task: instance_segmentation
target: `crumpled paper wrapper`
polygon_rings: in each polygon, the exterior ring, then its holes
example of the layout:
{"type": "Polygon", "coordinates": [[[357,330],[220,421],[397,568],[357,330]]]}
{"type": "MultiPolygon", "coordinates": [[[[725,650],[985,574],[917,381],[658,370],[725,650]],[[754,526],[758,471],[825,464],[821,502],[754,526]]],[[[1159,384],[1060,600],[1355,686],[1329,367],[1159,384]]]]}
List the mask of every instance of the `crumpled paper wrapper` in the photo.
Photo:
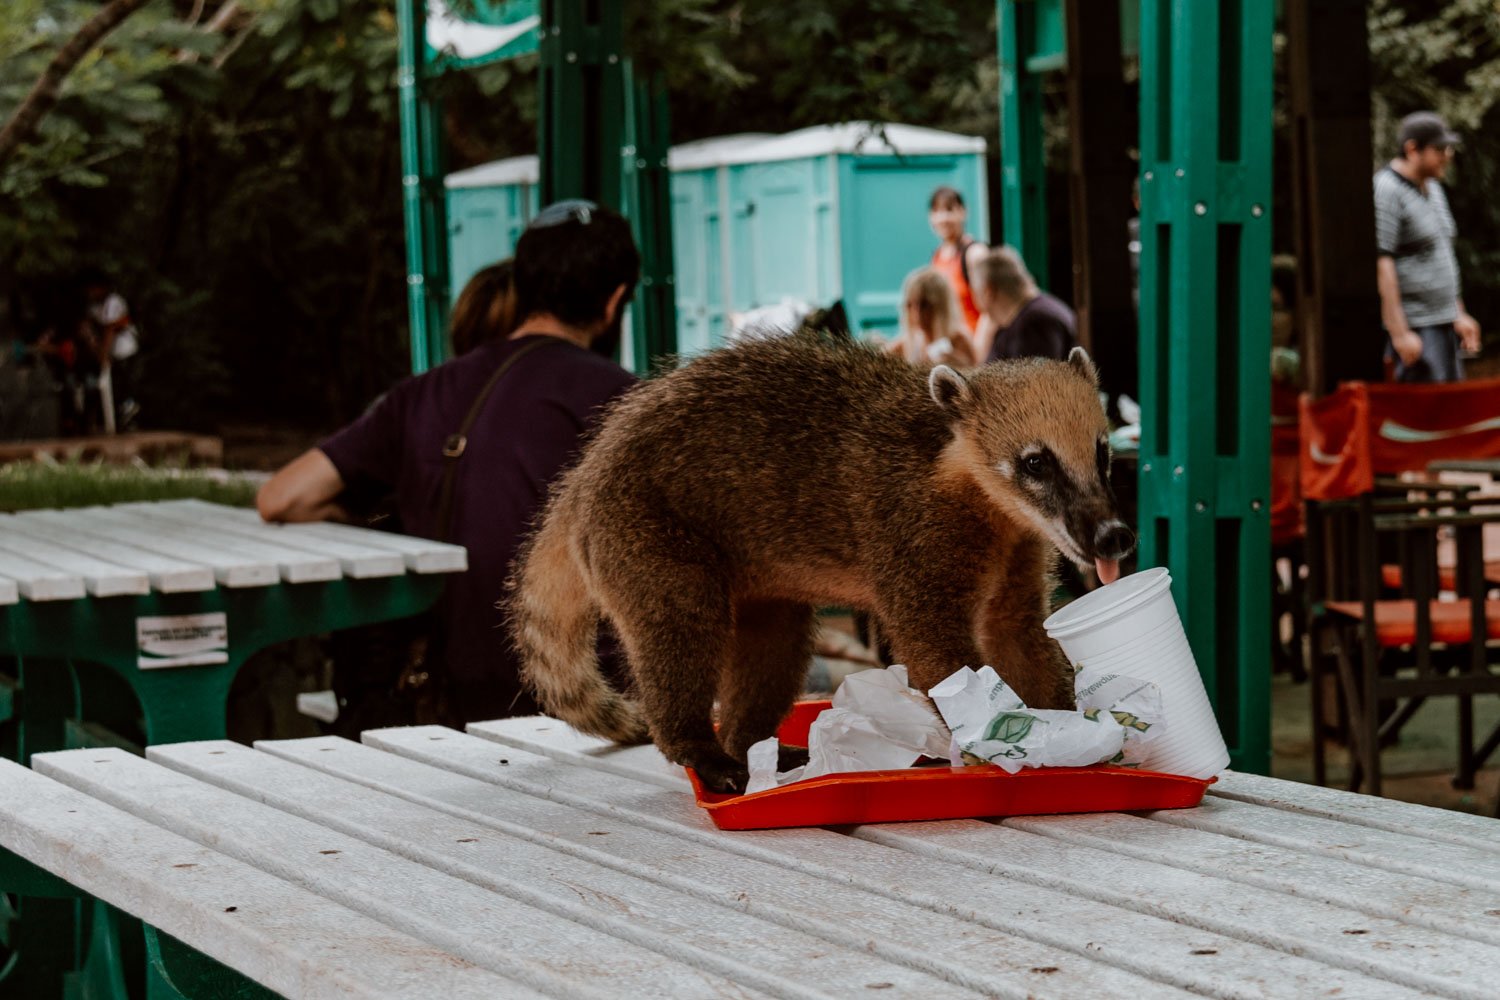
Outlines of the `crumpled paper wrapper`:
{"type": "Polygon", "coordinates": [[[848,675],[833,696],[832,707],[822,712],[810,727],[808,739],[809,764],[778,775],[776,771],[778,748],[774,738],[753,745],[746,756],[751,778],[746,793],[765,790],[778,785],[834,773],[907,768],[924,755],[941,759],[948,755],[949,739],[946,728],[929,701],[909,686],[905,665],[894,665],[884,670],[867,670],[848,675]]]}
{"type": "Polygon", "coordinates": [[[866,670],[848,677],[809,730],[809,764],[777,774],[778,744],[774,738],[753,745],[748,752],[748,794],[825,774],[907,768],[923,757],[948,758],[953,765],[990,761],[1013,773],[1024,767],[1083,766],[1104,762],[1138,766],[1152,739],[1162,731],[1160,693],[1154,684],[1086,668],[1075,676],[1078,711],[1030,710],[991,667],[962,668],[929,691],[930,701],[908,686],[906,667],[896,664],[882,671],[866,670]]]}
{"type": "Polygon", "coordinates": [[[1058,766],[1062,767],[1085,766],[1103,762],[1138,763],[1151,738],[1160,732],[1160,693],[1155,685],[1130,678],[1084,669],[1074,677],[1079,709],[1073,711],[1029,709],[990,666],[977,671],[964,667],[928,692],[954,734],[950,759],[956,765],[972,758],[993,763],[1012,774],[1024,767],[1058,766]]]}

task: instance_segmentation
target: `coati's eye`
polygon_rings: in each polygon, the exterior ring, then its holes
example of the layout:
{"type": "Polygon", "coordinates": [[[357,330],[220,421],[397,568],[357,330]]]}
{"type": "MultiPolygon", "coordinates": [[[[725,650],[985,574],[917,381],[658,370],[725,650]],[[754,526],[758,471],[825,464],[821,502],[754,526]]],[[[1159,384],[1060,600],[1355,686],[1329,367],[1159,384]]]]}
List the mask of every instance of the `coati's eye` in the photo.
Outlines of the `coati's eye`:
{"type": "Polygon", "coordinates": [[[1021,456],[1021,468],[1026,474],[1036,477],[1044,476],[1048,472],[1051,461],[1051,454],[1044,449],[1039,451],[1021,456]]]}

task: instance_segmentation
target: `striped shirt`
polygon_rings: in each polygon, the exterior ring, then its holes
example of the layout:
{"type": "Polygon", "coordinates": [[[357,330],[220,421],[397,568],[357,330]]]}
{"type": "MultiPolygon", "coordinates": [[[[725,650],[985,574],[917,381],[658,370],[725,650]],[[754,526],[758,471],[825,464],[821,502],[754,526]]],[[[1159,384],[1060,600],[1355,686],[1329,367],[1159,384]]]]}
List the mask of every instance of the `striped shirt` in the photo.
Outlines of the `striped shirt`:
{"type": "Polygon", "coordinates": [[[1373,176],[1377,254],[1394,258],[1402,308],[1412,329],[1451,323],[1457,318],[1460,280],[1453,244],[1457,229],[1441,184],[1431,178],[1425,183],[1425,191],[1387,165],[1373,176]]]}

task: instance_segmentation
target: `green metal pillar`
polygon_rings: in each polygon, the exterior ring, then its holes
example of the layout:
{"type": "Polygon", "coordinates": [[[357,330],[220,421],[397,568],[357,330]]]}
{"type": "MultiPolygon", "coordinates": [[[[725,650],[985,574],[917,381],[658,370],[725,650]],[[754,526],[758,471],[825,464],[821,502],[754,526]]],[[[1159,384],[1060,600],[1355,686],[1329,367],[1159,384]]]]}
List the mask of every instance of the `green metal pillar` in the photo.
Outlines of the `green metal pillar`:
{"type": "Polygon", "coordinates": [[[632,68],[627,64],[625,75],[626,115],[626,141],[621,151],[625,214],[629,217],[642,257],[642,278],[632,309],[633,358],[639,359],[638,369],[646,372],[653,360],[676,353],[676,324],[669,165],[670,121],[666,92],[636,79],[632,68]]]}
{"type": "Polygon", "coordinates": [[[444,143],[440,103],[431,86],[434,76],[429,67],[425,39],[425,3],[421,0],[400,0],[397,4],[398,50],[398,83],[402,161],[403,205],[406,239],[412,372],[419,373],[441,362],[446,354],[448,287],[448,232],[444,186],[444,143]]]}
{"type": "Polygon", "coordinates": [[[1045,158],[1044,154],[1040,67],[1031,65],[1038,54],[1039,7],[1046,7],[1049,14],[1057,7],[1056,0],[998,0],[997,13],[1000,81],[1000,135],[1002,224],[1004,241],[1016,249],[1041,287],[1048,288],[1048,254],[1045,158]]]}
{"type": "Polygon", "coordinates": [[[544,0],[541,4],[539,153],[540,161],[540,200],[543,205],[565,198],[586,198],[619,210],[623,206],[619,156],[623,138],[624,68],[622,57],[621,4],[616,0],[544,0]]]}
{"type": "Polygon", "coordinates": [[[1141,0],[1141,255],[1140,294],[1142,438],[1140,450],[1140,564],[1168,566],[1178,607],[1236,769],[1266,774],[1269,766],[1270,591],[1269,498],[1269,294],[1273,4],[1252,0],[1141,0]]]}

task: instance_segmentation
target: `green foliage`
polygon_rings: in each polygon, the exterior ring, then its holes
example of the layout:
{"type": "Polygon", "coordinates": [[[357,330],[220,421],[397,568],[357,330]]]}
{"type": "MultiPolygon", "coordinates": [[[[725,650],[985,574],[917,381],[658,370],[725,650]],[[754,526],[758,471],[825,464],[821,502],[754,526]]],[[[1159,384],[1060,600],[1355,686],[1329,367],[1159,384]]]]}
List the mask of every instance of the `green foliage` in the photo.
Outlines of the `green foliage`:
{"type": "MultiPolygon", "coordinates": [[[[113,272],[143,331],[145,416],[149,423],[208,429],[227,416],[327,427],[349,418],[406,369],[406,312],[395,59],[395,0],[239,0],[224,18],[228,0],[153,0],[82,61],[34,139],[0,168],[0,337],[73,323],[79,307],[68,280],[82,265],[98,264],[113,272]]],[[[640,71],[664,81],[671,99],[674,141],[751,130],[777,132],[851,118],[909,122],[996,138],[998,111],[994,0],[655,0],[625,5],[627,49],[640,71]]],[[[1384,149],[1398,116],[1418,107],[1437,107],[1470,137],[1450,179],[1469,307],[1490,327],[1500,328],[1500,207],[1486,195],[1500,184],[1500,14],[1492,0],[1370,0],[1377,142],[1384,149]]],[[[535,151],[536,58],[529,56],[441,80],[450,167],[535,151]]],[[[61,43],[98,7],[98,0],[6,0],[0,7],[0,117],[16,106],[61,43]]]]}
{"type": "MultiPolygon", "coordinates": [[[[143,415],[149,424],[210,428],[226,413],[327,425],[356,412],[402,371],[405,312],[395,82],[394,0],[240,0],[223,22],[215,22],[225,0],[209,0],[195,24],[185,20],[194,4],[157,1],[135,15],[80,65],[34,143],[0,169],[0,297],[23,336],[76,322],[80,304],[69,280],[80,267],[99,264],[112,273],[143,331],[143,415]]],[[[21,0],[0,13],[0,114],[7,113],[94,5],[70,0],[21,0]]]]}
{"type": "Polygon", "coordinates": [[[188,469],[151,469],[134,466],[115,466],[96,463],[39,461],[12,463],[0,466],[0,512],[45,508],[66,508],[115,503],[191,498],[238,506],[252,506],[259,481],[188,469]]]}
{"type": "Polygon", "coordinates": [[[674,139],[685,140],[737,131],[783,131],[816,124],[860,119],[911,123],[992,136],[999,130],[994,0],[959,0],[941,4],[912,0],[758,0],[753,4],[720,0],[677,0],[666,6],[634,4],[639,17],[629,25],[630,47],[639,65],[664,73],[672,100],[674,139]]]}
{"type": "MultiPolygon", "coordinates": [[[[397,106],[395,0],[241,0],[224,19],[225,1],[156,0],[134,15],[79,66],[33,142],[0,168],[0,339],[8,325],[26,336],[75,322],[80,306],[68,280],[81,266],[101,265],[113,274],[143,332],[143,417],[151,424],[206,430],[226,416],[329,426],[354,414],[404,370],[406,315],[397,106]]],[[[670,87],[677,140],[748,129],[777,131],[853,117],[907,121],[995,134],[993,0],[936,5],[909,0],[756,0],[662,0],[626,5],[627,46],[641,71],[656,74],[670,87]]],[[[447,76],[441,83],[452,168],[534,150],[537,109],[535,57],[447,76]]],[[[7,0],[0,12],[0,116],[13,109],[62,42],[97,8],[97,0],[7,0]]]]}

